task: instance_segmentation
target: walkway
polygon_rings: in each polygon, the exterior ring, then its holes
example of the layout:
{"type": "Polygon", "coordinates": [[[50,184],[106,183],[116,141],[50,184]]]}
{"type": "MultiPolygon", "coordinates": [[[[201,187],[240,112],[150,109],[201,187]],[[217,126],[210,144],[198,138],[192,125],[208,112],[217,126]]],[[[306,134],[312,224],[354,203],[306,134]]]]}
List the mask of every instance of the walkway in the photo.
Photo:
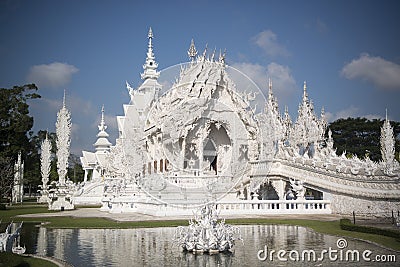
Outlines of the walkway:
{"type": "MultiPolygon", "coordinates": [[[[184,220],[192,218],[192,216],[170,216],[166,217],[162,216],[155,216],[139,213],[113,213],[103,212],[98,209],[100,208],[78,208],[78,209],[66,211],[50,213],[43,213],[31,214],[19,215],[19,217],[28,217],[32,218],[39,217],[65,217],[88,218],[105,218],[121,222],[138,221],[167,220],[177,220],[184,219],[184,220]]],[[[343,217],[339,215],[329,214],[309,214],[311,215],[304,214],[300,215],[296,214],[297,215],[230,215],[222,216],[227,219],[242,218],[254,218],[277,219],[305,219],[325,221],[333,221],[338,220],[343,217]]]]}

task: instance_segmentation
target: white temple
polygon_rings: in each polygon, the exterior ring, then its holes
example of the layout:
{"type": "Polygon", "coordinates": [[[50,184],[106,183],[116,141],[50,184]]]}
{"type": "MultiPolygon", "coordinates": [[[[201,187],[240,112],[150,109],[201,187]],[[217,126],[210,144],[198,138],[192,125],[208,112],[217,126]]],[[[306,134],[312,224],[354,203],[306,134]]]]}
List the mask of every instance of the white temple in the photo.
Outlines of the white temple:
{"type": "Polygon", "coordinates": [[[268,82],[268,98],[260,103],[256,90],[248,92],[242,77],[237,78],[238,71],[225,64],[225,54],[207,54],[207,49],[199,56],[192,40],[188,53],[191,62],[182,65],[174,84],[166,88],[162,88],[153,50],[153,33],[150,28],[148,35],[148,48],[141,85],[135,89],[127,82],[130,99],[129,103],[123,105],[124,115],[117,117],[119,136],[113,145],[109,142],[104,119],[104,107],[94,152],[83,151],[81,161],[86,175],[80,189],[73,195],[73,204],[102,204],[101,210],[109,212],[137,212],[160,215],[192,214],[192,208],[208,203],[215,203],[222,214],[244,214],[349,213],[353,211],[374,214],[400,209],[400,166],[394,157],[394,142],[393,131],[387,118],[382,129],[381,143],[383,156],[383,162],[374,162],[369,159],[349,158],[336,155],[330,130],[326,139],[327,124],[323,109],[319,118],[315,113],[304,82],[303,98],[299,106],[297,118],[293,123],[286,107],[284,115],[280,114],[277,101],[273,94],[272,81],[268,82]]]}

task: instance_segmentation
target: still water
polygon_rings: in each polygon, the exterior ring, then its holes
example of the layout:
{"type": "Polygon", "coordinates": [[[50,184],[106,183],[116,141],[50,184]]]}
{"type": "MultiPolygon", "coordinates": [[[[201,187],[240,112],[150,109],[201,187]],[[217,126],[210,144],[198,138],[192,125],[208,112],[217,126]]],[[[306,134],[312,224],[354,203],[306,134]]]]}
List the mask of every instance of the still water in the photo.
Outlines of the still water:
{"type": "Polygon", "coordinates": [[[297,226],[273,225],[240,226],[243,240],[236,243],[234,252],[229,254],[206,255],[195,255],[181,251],[172,241],[175,228],[112,229],[48,229],[30,224],[25,224],[22,232],[21,245],[25,244],[27,248],[27,253],[42,254],[62,259],[76,266],[171,266],[197,266],[201,267],[228,266],[399,266],[400,252],[395,252],[372,244],[347,238],[338,245],[338,237],[316,233],[309,229],[297,226]],[[374,260],[377,255],[387,259],[391,258],[392,262],[380,263],[374,260]],[[362,253],[369,249],[372,254],[366,253],[371,262],[364,261],[362,253]],[[355,250],[359,253],[359,262],[351,255],[355,250]],[[280,260],[277,255],[279,250],[285,250],[280,255],[284,261],[280,260]],[[329,253],[321,253],[324,249],[328,251],[331,249],[331,260],[329,253]],[[315,252],[316,260],[313,260],[311,251],[315,252]],[[394,262],[391,254],[395,256],[398,263],[394,262]],[[307,254],[311,254],[311,258],[309,260],[307,254]],[[305,256],[302,261],[302,252],[305,256]],[[345,241],[347,246],[343,247],[345,241]],[[348,256],[346,261],[346,252],[348,256]]]}

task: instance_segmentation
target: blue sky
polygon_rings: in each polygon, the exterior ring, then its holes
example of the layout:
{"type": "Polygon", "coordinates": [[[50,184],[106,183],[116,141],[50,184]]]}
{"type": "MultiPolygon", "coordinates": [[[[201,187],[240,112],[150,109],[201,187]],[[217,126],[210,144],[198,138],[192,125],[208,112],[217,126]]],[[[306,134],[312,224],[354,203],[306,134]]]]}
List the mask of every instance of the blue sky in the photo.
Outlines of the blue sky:
{"type": "Polygon", "coordinates": [[[297,108],[301,98],[303,81],[307,81],[308,92],[317,113],[324,107],[330,121],[343,117],[354,117],[383,118],[387,107],[390,119],[400,121],[400,15],[400,2],[395,1],[127,1],[0,1],[0,87],[6,88],[31,82],[37,82],[42,99],[31,102],[30,110],[35,119],[34,130],[47,129],[55,131],[56,112],[61,108],[63,90],[67,89],[67,105],[72,114],[73,129],[72,136],[72,152],[79,155],[81,149],[92,150],[96,137],[102,103],[105,107],[110,140],[113,144],[117,135],[115,116],[123,114],[122,105],[129,102],[125,81],[138,86],[147,47],[147,30],[152,27],[154,34],[154,51],[160,70],[188,60],[186,52],[193,37],[198,51],[202,51],[207,43],[210,49],[227,49],[227,64],[241,70],[249,76],[264,90],[267,86],[267,79],[271,76],[281,111],[287,104],[293,120],[297,114],[297,108]]]}

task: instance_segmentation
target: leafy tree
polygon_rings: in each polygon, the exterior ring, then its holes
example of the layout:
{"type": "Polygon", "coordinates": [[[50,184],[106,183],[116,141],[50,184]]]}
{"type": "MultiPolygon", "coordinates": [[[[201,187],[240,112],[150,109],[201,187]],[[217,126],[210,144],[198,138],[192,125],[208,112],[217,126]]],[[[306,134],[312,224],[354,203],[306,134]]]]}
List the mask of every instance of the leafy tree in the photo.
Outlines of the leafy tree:
{"type": "MultiPolygon", "coordinates": [[[[356,155],[360,158],[364,158],[367,154],[373,161],[379,161],[382,159],[380,151],[380,130],[383,124],[383,121],[377,119],[369,120],[365,118],[349,118],[345,119],[340,119],[330,123],[329,127],[332,132],[332,136],[334,140],[334,146],[337,150],[337,154],[340,155],[344,152],[346,152],[346,156],[351,157],[352,155],[356,155]]],[[[400,136],[400,123],[391,121],[391,124],[394,129],[394,133],[395,137],[400,136]]],[[[399,138],[396,138],[396,157],[398,159],[400,148],[400,142],[399,138]]]]}
{"type": "Polygon", "coordinates": [[[39,89],[33,83],[21,86],[14,86],[12,89],[0,88],[0,156],[8,158],[15,158],[20,150],[24,156],[30,152],[30,146],[28,134],[33,125],[33,117],[29,116],[29,106],[26,100],[40,98],[40,95],[35,92],[39,89]]]}
{"type": "Polygon", "coordinates": [[[77,156],[73,154],[71,154],[69,159],[68,178],[72,181],[76,183],[77,182],[82,182],[84,177],[84,171],[80,162],[80,158],[77,156]]]}
{"type": "Polygon", "coordinates": [[[5,202],[11,197],[11,193],[14,181],[14,166],[12,159],[1,156],[0,157],[0,203],[5,202]]]}
{"type": "MultiPolygon", "coordinates": [[[[13,164],[16,159],[18,152],[21,151],[24,159],[28,159],[32,154],[32,148],[29,139],[33,125],[33,117],[29,116],[29,106],[27,103],[28,100],[33,99],[40,98],[40,95],[35,92],[39,89],[33,84],[28,84],[21,86],[15,86],[10,89],[4,88],[0,88],[0,161],[2,165],[0,166],[2,174],[1,181],[1,197],[6,197],[9,192],[9,185],[13,183],[13,164]],[[9,169],[11,167],[11,175],[8,175],[9,169]]],[[[30,170],[29,164],[25,166],[25,170],[30,170]]]]}

